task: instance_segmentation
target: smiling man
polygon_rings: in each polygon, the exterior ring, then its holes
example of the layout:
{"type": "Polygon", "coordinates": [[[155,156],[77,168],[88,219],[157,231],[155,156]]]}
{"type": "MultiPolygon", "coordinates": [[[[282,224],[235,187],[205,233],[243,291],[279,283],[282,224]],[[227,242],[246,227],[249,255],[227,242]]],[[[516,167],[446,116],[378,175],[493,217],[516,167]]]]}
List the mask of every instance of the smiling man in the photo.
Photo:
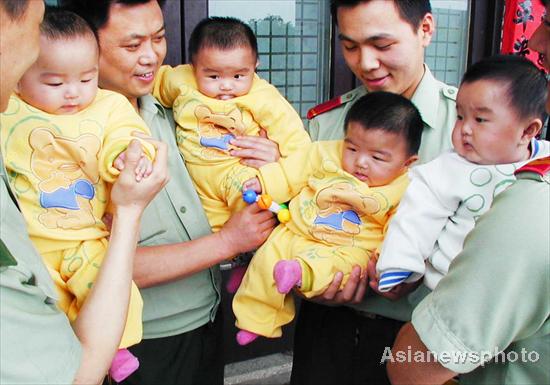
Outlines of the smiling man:
{"type": "MultiPolygon", "coordinates": [[[[344,118],[351,106],[366,92],[386,91],[400,94],[410,99],[420,111],[424,126],[418,160],[424,164],[451,147],[451,135],[456,117],[456,89],[435,79],[424,62],[425,49],[430,43],[436,27],[429,0],[331,0],[331,13],[337,21],[339,38],[346,63],[362,85],[347,93],[314,108],[307,114],[310,119],[309,132],[313,140],[341,139],[344,134],[344,118]]],[[[360,281],[357,268],[346,286],[334,296],[335,289],[328,291],[320,298],[333,304],[359,303],[352,308],[348,306],[338,307],[303,301],[298,318],[295,339],[292,384],[300,385],[317,384],[388,383],[384,365],[379,364],[386,346],[391,346],[403,321],[409,321],[414,306],[429,292],[424,286],[395,303],[372,292],[363,299],[366,285],[366,273],[360,281]]],[[[394,298],[405,293],[392,293],[394,298]]]]}
{"type": "MultiPolygon", "coordinates": [[[[165,28],[161,0],[106,0],[99,2],[87,0],[63,0],[63,4],[69,6],[91,23],[98,33],[100,46],[99,83],[100,87],[121,93],[134,105],[150,129],[153,136],[168,145],[171,180],[147,209],[142,218],[140,241],[135,260],[134,278],[143,298],[143,340],[129,349],[140,360],[140,368],[124,381],[125,385],[158,384],[223,385],[222,323],[222,314],[219,310],[221,277],[218,264],[240,253],[255,249],[266,239],[276,222],[270,212],[251,205],[231,217],[219,232],[212,233],[191,179],[177,147],[172,110],[165,109],[151,94],[156,76],[166,54],[165,28]]],[[[254,137],[255,142],[271,143],[266,138],[254,137]]],[[[255,160],[267,161],[261,156],[255,160]]]]}

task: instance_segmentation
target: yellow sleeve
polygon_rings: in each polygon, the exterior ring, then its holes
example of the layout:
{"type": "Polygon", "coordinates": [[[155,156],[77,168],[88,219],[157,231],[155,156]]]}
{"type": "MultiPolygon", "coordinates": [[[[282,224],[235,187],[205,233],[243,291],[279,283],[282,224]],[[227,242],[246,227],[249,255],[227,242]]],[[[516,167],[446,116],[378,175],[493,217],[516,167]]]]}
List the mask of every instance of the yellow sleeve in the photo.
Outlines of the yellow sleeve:
{"type": "Polygon", "coordinates": [[[99,161],[99,170],[101,178],[109,183],[114,183],[120,171],[113,167],[113,162],[119,154],[126,150],[127,146],[132,140],[136,139],[141,142],[143,152],[151,161],[155,159],[156,150],[154,146],[148,141],[132,136],[133,131],[139,131],[151,137],[150,130],[125,97],[118,95],[113,95],[112,99],[114,103],[110,103],[111,109],[107,112],[109,116],[105,129],[102,148],[99,161]]]}
{"type": "Polygon", "coordinates": [[[296,152],[285,158],[282,158],[277,162],[270,163],[260,167],[258,176],[262,186],[262,190],[269,195],[277,202],[287,202],[298,194],[307,185],[309,178],[314,172],[315,166],[321,163],[321,157],[319,151],[319,146],[316,144],[310,144],[302,151],[296,152]]]}
{"type": "Polygon", "coordinates": [[[257,85],[249,94],[253,109],[254,119],[260,127],[266,130],[269,138],[277,143],[282,157],[286,157],[298,151],[303,151],[304,148],[312,142],[307,132],[299,115],[289,102],[283,97],[275,87],[260,78],[256,79],[257,85]]]}
{"type": "Polygon", "coordinates": [[[182,92],[181,87],[185,86],[189,86],[193,87],[196,82],[195,82],[191,66],[186,64],[173,67],[167,65],[161,66],[155,78],[154,83],[153,95],[164,107],[172,108],[175,100],[182,92]]]}

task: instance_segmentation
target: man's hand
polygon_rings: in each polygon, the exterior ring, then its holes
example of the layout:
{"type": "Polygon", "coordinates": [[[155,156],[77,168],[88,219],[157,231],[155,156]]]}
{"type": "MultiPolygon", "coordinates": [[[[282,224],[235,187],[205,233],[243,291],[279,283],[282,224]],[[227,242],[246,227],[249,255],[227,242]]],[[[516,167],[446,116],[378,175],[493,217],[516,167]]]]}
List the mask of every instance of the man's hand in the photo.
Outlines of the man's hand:
{"type": "Polygon", "coordinates": [[[111,202],[115,208],[120,209],[129,208],[133,210],[136,209],[141,212],[154,197],[168,182],[169,178],[167,166],[167,148],[166,144],[152,139],[146,139],[156,147],[157,153],[153,166],[152,172],[150,176],[140,182],[136,181],[135,170],[139,163],[143,155],[141,145],[138,140],[132,140],[125,152],[125,166],[113,186],[111,193],[111,202]]]}
{"type": "Polygon", "coordinates": [[[267,134],[265,130],[261,129],[258,136],[238,136],[231,140],[231,144],[239,148],[230,151],[231,156],[240,157],[241,159],[240,163],[250,167],[259,168],[266,164],[278,161],[280,154],[278,144],[267,138],[267,134]]]}
{"type": "Polygon", "coordinates": [[[362,273],[360,266],[354,266],[346,283],[340,291],[340,286],[343,279],[343,273],[339,272],[335,274],[332,282],[326,290],[320,295],[310,299],[316,302],[323,303],[330,305],[356,304],[361,302],[367,290],[367,275],[362,273]]]}
{"type": "Polygon", "coordinates": [[[421,279],[415,282],[409,283],[403,283],[394,287],[388,292],[380,292],[378,289],[379,282],[379,278],[376,270],[376,266],[377,258],[371,258],[368,263],[367,268],[367,273],[369,280],[369,285],[372,290],[379,295],[391,300],[397,300],[413,291],[421,284],[421,279]]]}
{"type": "Polygon", "coordinates": [[[262,209],[255,203],[248,206],[241,211],[234,214],[231,217],[225,224],[219,233],[222,238],[224,243],[227,247],[232,249],[232,256],[254,250],[263,244],[277,223],[276,219],[270,211],[262,209]]]}
{"type": "MultiPolygon", "coordinates": [[[[135,177],[138,182],[147,177],[152,173],[153,169],[153,164],[143,153],[139,160],[134,169],[135,177]]],[[[126,150],[117,156],[117,157],[113,162],[113,166],[120,171],[122,171],[126,164],[125,160],[126,160],[126,150]]]]}

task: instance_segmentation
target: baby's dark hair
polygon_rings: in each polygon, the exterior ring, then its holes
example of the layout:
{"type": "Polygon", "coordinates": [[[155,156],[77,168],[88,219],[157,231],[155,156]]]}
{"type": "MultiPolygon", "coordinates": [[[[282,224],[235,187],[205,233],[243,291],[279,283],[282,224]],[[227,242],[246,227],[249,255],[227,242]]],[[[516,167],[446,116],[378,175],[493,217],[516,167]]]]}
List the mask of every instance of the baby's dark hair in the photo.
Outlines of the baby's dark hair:
{"type": "Polygon", "coordinates": [[[40,26],[41,34],[50,40],[65,40],[78,37],[92,36],[95,40],[97,38],[95,32],[85,19],[73,12],[56,7],[50,6],[46,8],[43,20],[40,26]]]}
{"type": "Polygon", "coordinates": [[[247,24],[235,18],[229,17],[208,17],[199,22],[192,32],[189,41],[188,52],[189,60],[193,63],[199,51],[204,48],[216,48],[224,50],[240,47],[250,47],[257,59],[258,56],[257,39],[252,30],[247,24]]]}
{"type": "Polygon", "coordinates": [[[407,140],[407,149],[410,156],[417,154],[420,146],[423,127],[423,122],[420,114],[418,110],[411,101],[400,95],[392,93],[379,91],[381,92],[372,92],[363,96],[355,102],[346,115],[344,129],[346,133],[350,122],[359,123],[364,130],[379,130],[400,135],[407,140]]]}
{"type": "Polygon", "coordinates": [[[545,75],[530,61],[524,57],[513,55],[497,55],[483,59],[470,67],[464,75],[461,84],[467,84],[482,80],[487,80],[505,83],[507,86],[507,93],[510,107],[515,109],[521,119],[540,118],[543,122],[545,118],[545,106],[547,95],[547,81],[545,75]]]}

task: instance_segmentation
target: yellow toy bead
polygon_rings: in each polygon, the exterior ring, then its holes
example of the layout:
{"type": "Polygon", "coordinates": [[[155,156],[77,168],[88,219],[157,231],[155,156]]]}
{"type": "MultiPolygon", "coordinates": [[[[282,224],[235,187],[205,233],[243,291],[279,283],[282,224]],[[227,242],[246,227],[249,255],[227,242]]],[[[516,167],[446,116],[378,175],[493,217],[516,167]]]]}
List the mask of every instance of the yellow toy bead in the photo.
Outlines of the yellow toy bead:
{"type": "Polygon", "coordinates": [[[290,221],[291,217],[290,218],[290,213],[288,209],[281,209],[277,215],[278,220],[282,223],[286,223],[290,221]]]}

